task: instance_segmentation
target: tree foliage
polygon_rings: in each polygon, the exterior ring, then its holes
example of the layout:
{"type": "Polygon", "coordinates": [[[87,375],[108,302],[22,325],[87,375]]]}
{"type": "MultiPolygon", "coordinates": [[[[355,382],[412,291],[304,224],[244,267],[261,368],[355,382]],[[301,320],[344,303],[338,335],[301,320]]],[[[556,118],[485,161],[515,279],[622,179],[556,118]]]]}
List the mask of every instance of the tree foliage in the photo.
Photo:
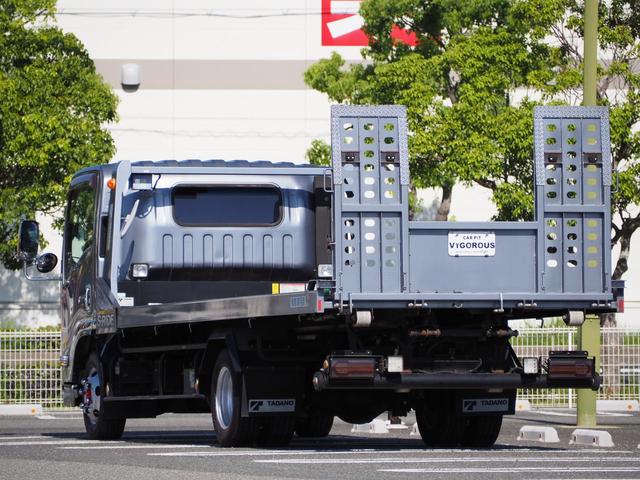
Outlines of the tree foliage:
{"type": "MultiPolygon", "coordinates": [[[[527,220],[533,218],[533,120],[533,107],[538,104],[579,104],[582,100],[582,4],[573,0],[480,0],[472,2],[448,0],[364,0],[361,10],[371,47],[362,50],[363,63],[348,66],[336,52],[311,66],[304,75],[306,83],[338,103],[363,104],[403,104],[407,106],[412,180],[418,188],[433,187],[443,189],[438,219],[448,218],[452,189],[455,184],[478,185],[490,189],[501,220],[527,220]],[[394,41],[389,34],[393,24],[410,30],[417,36],[417,45],[413,47],[394,41]]],[[[634,129],[640,116],[638,64],[640,21],[640,1],[612,0],[607,8],[601,2],[599,39],[601,48],[598,102],[610,106],[614,167],[620,170],[620,189],[614,200],[615,222],[613,244],[620,243],[622,250],[613,276],[618,279],[626,270],[631,236],[640,225],[640,219],[632,207],[640,204],[639,167],[640,141],[634,129]]]]}
{"type": "Polygon", "coordinates": [[[331,150],[330,146],[323,141],[318,139],[312,141],[310,146],[307,151],[305,156],[309,163],[315,165],[326,166],[330,165],[331,161],[331,150]]]}
{"type": "Polygon", "coordinates": [[[111,136],[102,126],[116,119],[117,98],[96,72],[95,67],[83,45],[74,35],[62,32],[54,23],[55,0],[4,0],[0,5],[0,160],[0,260],[9,268],[16,268],[15,254],[18,223],[22,217],[34,218],[37,211],[60,217],[68,184],[73,173],[86,166],[109,161],[115,149],[111,136]]]}

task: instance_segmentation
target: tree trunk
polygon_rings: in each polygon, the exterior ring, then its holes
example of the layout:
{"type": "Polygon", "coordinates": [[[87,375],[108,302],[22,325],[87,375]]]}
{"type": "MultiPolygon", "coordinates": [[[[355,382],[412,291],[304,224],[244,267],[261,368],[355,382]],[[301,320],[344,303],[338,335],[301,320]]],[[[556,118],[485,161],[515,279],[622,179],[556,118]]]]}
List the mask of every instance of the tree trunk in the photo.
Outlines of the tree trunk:
{"type": "Polygon", "coordinates": [[[420,201],[418,197],[418,193],[417,189],[412,182],[409,186],[409,220],[411,221],[415,220],[417,214],[420,209],[420,201]]]}
{"type": "Polygon", "coordinates": [[[453,184],[447,183],[442,186],[442,198],[436,214],[436,221],[447,221],[449,216],[451,204],[453,184]]]}
{"type": "Polygon", "coordinates": [[[619,239],[621,250],[611,279],[617,280],[621,278],[628,269],[628,259],[630,254],[631,238],[636,228],[628,228],[628,226],[623,224],[621,230],[621,234],[619,239]]]}
{"type": "Polygon", "coordinates": [[[616,314],[614,313],[605,313],[599,315],[600,321],[600,326],[603,327],[616,327],[617,325],[616,314]]]}

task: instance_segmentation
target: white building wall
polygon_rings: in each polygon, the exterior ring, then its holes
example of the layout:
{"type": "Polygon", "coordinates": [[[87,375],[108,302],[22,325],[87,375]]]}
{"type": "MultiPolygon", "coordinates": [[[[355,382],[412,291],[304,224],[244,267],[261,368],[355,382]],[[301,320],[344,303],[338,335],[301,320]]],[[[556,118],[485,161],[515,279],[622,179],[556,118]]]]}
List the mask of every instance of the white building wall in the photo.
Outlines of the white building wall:
{"type": "MultiPolygon", "coordinates": [[[[98,70],[119,96],[119,123],[110,126],[118,150],[114,160],[212,158],[303,162],[306,149],[314,138],[329,139],[329,103],[324,95],[304,87],[302,74],[309,65],[337,50],[348,61],[360,61],[360,47],[326,47],[321,42],[321,0],[113,0],[109,2],[94,0],[59,0],[57,21],[61,28],[75,34],[84,43],[98,70]],[[142,83],[137,91],[125,92],[120,85],[120,70],[123,63],[135,63],[140,66],[142,83]]],[[[1,272],[0,277],[0,324],[10,319],[22,324],[51,323],[57,318],[57,286],[28,283],[17,273],[1,272]]],[[[495,211],[487,190],[455,187],[451,214],[457,221],[489,219],[495,211]]],[[[636,238],[631,264],[639,266],[628,274],[627,309],[624,321],[640,320],[640,239],[636,238]]],[[[59,237],[49,230],[47,237],[53,244],[51,251],[60,254],[59,237]]],[[[424,203],[428,207],[439,191],[423,192],[424,203]]]]}
{"type": "MultiPolygon", "coordinates": [[[[119,110],[120,122],[111,128],[117,145],[117,159],[206,158],[235,158],[284,160],[302,162],[311,139],[329,136],[329,104],[324,96],[305,87],[302,74],[307,67],[337,48],[321,46],[321,0],[245,0],[241,1],[219,0],[150,1],[144,0],[105,2],[81,0],[60,0],[58,4],[58,23],[62,28],[75,34],[82,40],[100,71],[115,88],[121,100],[119,110]],[[141,64],[142,85],[137,92],[124,92],[119,86],[120,65],[129,62],[141,64]]],[[[360,47],[338,47],[345,59],[360,60],[360,47]]]]}

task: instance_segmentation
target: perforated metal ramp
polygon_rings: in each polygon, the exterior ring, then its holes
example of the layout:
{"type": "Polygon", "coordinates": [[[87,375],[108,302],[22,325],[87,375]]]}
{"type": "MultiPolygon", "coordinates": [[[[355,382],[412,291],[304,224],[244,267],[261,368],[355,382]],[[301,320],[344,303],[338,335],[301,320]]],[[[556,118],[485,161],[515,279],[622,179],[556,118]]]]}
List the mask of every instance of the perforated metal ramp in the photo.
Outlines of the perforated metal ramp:
{"type": "Polygon", "coordinates": [[[607,107],[560,107],[537,107],[535,111],[536,208],[539,221],[543,222],[538,240],[539,282],[544,292],[562,292],[566,293],[599,292],[610,290],[611,262],[609,252],[611,169],[609,123],[607,107]]]}
{"type": "Polygon", "coordinates": [[[409,181],[406,114],[405,108],[400,106],[332,106],[332,137],[334,205],[336,283],[338,296],[346,302],[350,293],[399,293],[406,290],[408,254],[408,188],[409,181]]]}

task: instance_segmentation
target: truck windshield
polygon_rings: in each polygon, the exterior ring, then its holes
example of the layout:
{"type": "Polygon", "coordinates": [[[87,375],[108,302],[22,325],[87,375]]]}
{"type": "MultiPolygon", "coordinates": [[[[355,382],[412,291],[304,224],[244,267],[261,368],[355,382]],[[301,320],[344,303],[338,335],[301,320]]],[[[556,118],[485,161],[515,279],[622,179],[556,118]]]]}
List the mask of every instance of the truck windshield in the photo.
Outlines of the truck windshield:
{"type": "Polygon", "coordinates": [[[176,222],[181,225],[202,226],[270,226],[278,224],[281,220],[282,214],[282,199],[280,190],[273,186],[180,186],[173,189],[173,215],[176,222]]]}

